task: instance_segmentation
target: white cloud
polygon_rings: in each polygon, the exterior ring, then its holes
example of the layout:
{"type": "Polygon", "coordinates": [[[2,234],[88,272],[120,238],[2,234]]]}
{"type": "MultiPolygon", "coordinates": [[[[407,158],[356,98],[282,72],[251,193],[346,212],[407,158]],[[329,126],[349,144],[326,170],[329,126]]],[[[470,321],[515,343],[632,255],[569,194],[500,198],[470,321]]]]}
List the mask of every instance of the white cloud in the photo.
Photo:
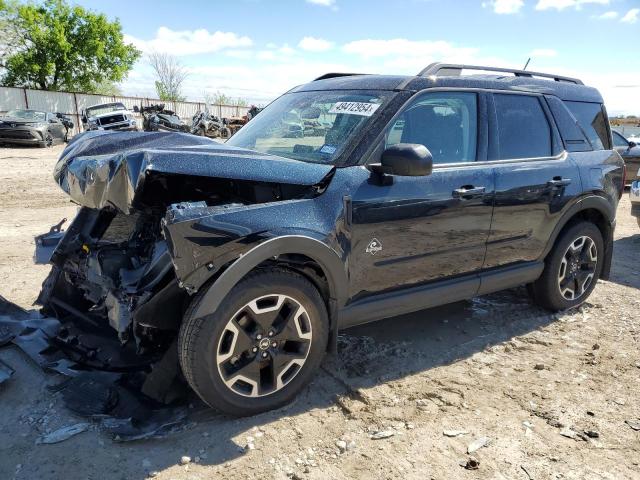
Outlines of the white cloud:
{"type": "MultiPolygon", "coordinates": [[[[255,49],[248,49],[252,56],[247,60],[228,57],[240,55],[232,48],[225,50],[223,54],[205,58],[184,58],[189,74],[184,86],[184,94],[192,101],[203,101],[203,88],[213,92],[219,90],[232,97],[242,97],[253,103],[264,105],[296,85],[308,82],[314,78],[328,72],[341,71],[386,74],[414,75],[431,62],[440,61],[521,68],[522,64],[515,64],[502,58],[489,56],[481,49],[442,41],[420,42],[403,39],[379,40],[368,39],[351,42],[341,46],[342,56],[340,62],[326,61],[319,55],[310,55],[298,48],[293,48],[285,44],[265,44],[255,49]]],[[[592,73],[567,69],[555,61],[550,49],[539,48],[530,53],[537,58],[533,70],[580,78],[588,85],[598,88],[604,98],[610,114],[637,114],[640,110],[640,69],[633,67],[605,73],[592,73]]],[[[122,86],[125,94],[155,97],[153,73],[145,62],[139,62],[122,86]]]]}
{"type": "Polygon", "coordinates": [[[311,4],[335,8],[335,0],[306,0],[306,2],[311,4]]]}
{"type": "Polygon", "coordinates": [[[514,14],[519,12],[524,5],[524,0],[492,0],[487,2],[483,2],[482,6],[486,8],[492,8],[496,14],[514,14]]]}
{"type": "Polygon", "coordinates": [[[535,8],[537,10],[544,10],[555,9],[559,11],[572,7],[572,8],[579,9],[586,4],[590,4],[609,5],[610,0],[539,0],[535,8]]]}
{"type": "Polygon", "coordinates": [[[619,16],[618,12],[614,11],[608,11],[600,15],[595,16],[594,18],[602,20],[610,20],[615,19],[619,16]]]}
{"type": "Polygon", "coordinates": [[[557,50],[550,49],[534,49],[531,53],[530,51],[530,56],[534,58],[540,58],[547,57],[545,58],[556,57],[558,54],[557,50]]]}
{"type": "Polygon", "coordinates": [[[629,10],[625,15],[620,21],[626,23],[633,24],[637,22],[639,18],[640,14],[640,8],[636,8],[629,10]]]}
{"type": "Polygon", "coordinates": [[[145,40],[129,35],[125,35],[125,41],[133,44],[145,53],[155,51],[179,56],[215,52],[226,49],[236,49],[250,47],[253,43],[249,37],[245,36],[241,36],[232,32],[223,32],[219,31],[213,32],[204,29],[177,31],[172,30],[168,27],[162,26],[157,30],[155,38],[149,40],[145,40]]]}
{"type": "Polygon", "coordinates": [[[438,57],[442,58],[457,57],[463,56],[468,57],[472,56],[477,52],[477,48],[467,48],[457,47],[450,43],[445,41],[415,41],[398,38],[399,39],[379,40],[370,39],[353,41],[344,45],[343,48],[344,52],[366,58],[391,56],[398,57],[438,57]]]}
{"type": "Polygon", "coordinates": [[[298,47],[303,50],[311,52],[323,52],[329,50],[333,47],[333,43],[324,39],[312,37],[308,36],[309,37],[305,37],[299,42],[298,47]]]}

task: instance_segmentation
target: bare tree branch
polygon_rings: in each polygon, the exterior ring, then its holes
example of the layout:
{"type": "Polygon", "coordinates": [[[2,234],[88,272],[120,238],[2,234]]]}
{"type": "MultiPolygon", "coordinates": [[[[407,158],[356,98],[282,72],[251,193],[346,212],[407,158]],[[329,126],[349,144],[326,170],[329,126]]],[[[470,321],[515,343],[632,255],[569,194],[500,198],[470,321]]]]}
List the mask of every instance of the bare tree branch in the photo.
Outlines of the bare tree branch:
{"type": "Polygon", "coordinates": [[[176,57],[164,53],[154,52],[148,55],[148,60],[149,64],[153,69],[156,75],[156,90],[161,100],[172,101],[182,101],[184,98],[181,91],[183,82],[188,76],[188,71],[180,62],[176,57]]]}

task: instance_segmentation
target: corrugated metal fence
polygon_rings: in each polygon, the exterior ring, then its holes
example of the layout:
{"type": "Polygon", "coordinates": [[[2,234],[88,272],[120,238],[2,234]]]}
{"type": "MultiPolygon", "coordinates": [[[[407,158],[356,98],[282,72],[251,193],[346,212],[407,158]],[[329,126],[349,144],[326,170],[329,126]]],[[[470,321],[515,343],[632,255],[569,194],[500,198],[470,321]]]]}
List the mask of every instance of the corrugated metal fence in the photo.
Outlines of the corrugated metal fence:
{"type": "MultiPolygon", "coordinates": [[[[158,99],[138,97],[112,96],[66,92],[57,92],[0,86],[0,115],[14,109],[32,109],[64,114],[72,118],[75,126],[74,134],[80,131],[82,124],[80,118],[82,110],[93,105],[114,102],[121,102],[132,112],[134,106],[148,106],[153,104],[164,103],[167,109],[175,111],[179,117],[188,123],[196,112],[205,108],[204,102],[164,102],[158,99]]],[[[227,105],[215,105],[210,109],[214,115],[224,118],[244,116],[249,108],[227,105]]]]}

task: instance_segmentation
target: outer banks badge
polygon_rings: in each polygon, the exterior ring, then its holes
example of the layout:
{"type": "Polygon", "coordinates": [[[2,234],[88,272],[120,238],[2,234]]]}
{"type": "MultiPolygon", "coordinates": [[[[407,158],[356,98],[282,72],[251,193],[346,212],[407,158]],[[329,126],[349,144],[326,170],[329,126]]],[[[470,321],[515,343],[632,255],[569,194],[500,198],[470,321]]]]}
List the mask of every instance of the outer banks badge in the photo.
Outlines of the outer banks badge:
{"type": "Polygon", "coordinates": [[[375,255],[375,254],[383,249],[382,244],[378,239],[374,238],[373,238],[368,245],[366,249],[366,253],[370,253],[371,255],[375,255]]]}

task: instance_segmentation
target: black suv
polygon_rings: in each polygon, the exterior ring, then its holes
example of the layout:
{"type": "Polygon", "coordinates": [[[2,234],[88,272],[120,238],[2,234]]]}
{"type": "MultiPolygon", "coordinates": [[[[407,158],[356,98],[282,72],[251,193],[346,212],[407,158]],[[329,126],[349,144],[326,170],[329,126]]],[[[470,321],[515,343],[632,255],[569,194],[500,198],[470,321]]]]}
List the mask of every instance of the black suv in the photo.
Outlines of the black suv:
{"type": "Polygon", "coordinates": [[[278,407],[291,400],[312,377],[326,352],[335,348],[338,329],[527,284],[535,303],[553,311],[574,307],[586,299],[599,279],[609,276],[616,208],[624,183],[624,163],[614,148],[601,94],[576,79],[524,71],[436,63],[413,77],[332,73],[293,89],[273,102],[224,145],[181,133],[86,133],[70,142],[55,168],[55,180],[82,208],[68,230],[37,239],[41,247],[56,245],[47,257],[54,266],[38,299],[45,311],[66,323],[59,342],[106,368],[116,369],[127,353],[144,372],[177,371],[207,404],[233,414],[246,415],[278,407]],[[95,344],[99,332],[104,343],[118,338],[120,352],[95,344]],[[299,126],[300,136],[289,135],[293,124],[299,126]]]}

